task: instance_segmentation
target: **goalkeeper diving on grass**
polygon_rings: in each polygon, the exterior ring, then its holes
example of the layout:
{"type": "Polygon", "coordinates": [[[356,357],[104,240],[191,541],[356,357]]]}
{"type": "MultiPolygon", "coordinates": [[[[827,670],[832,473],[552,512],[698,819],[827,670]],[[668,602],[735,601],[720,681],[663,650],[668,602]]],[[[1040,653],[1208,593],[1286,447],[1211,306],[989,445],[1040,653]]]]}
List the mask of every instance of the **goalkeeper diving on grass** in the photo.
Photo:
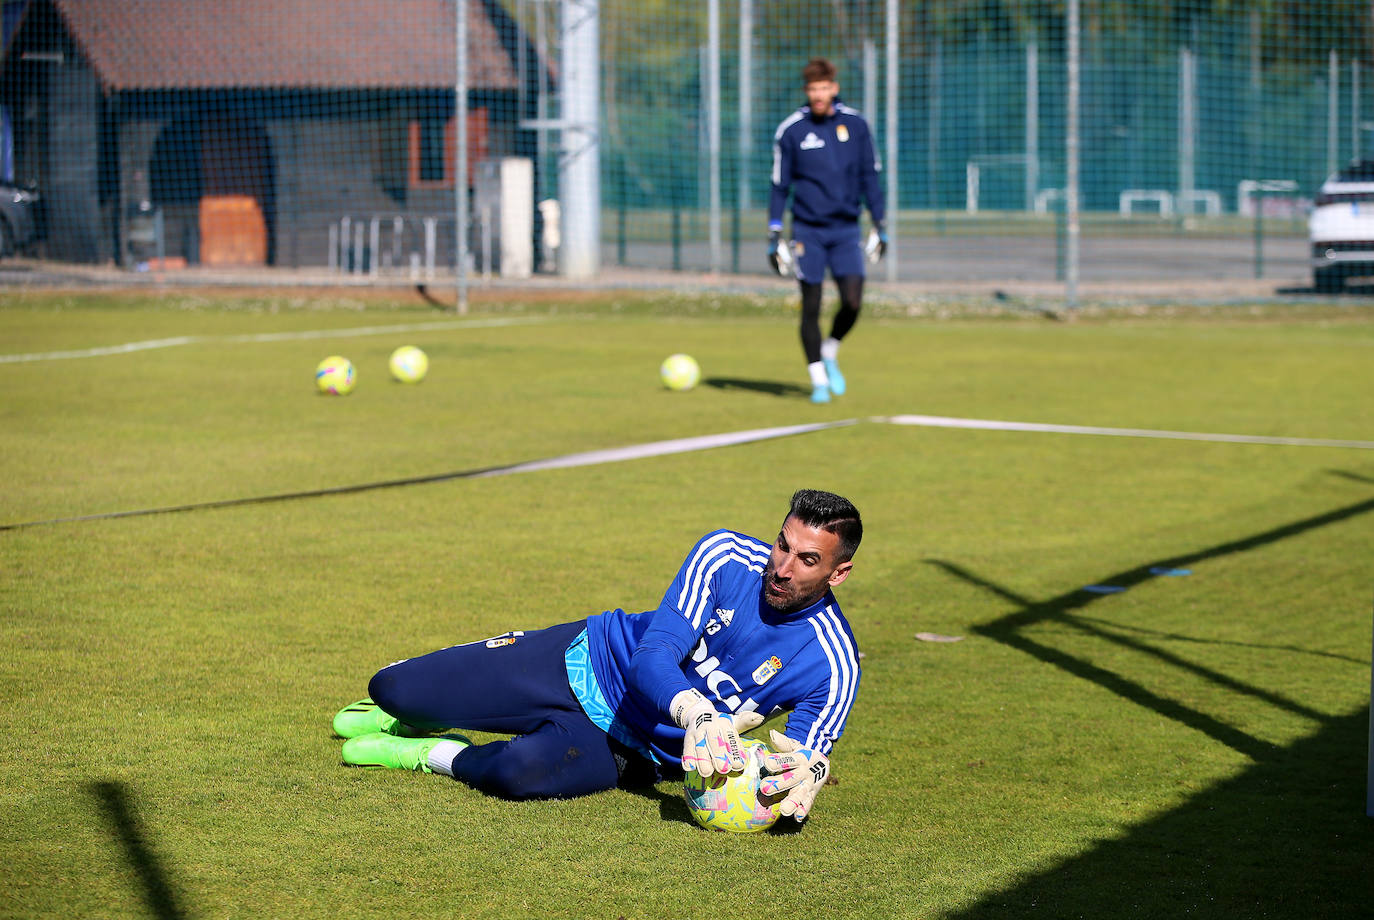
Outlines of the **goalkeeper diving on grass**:
{"type": "Polygon", "coordinates": [[[772,544],[729,530],[714,530],[695,543],[656,609],[636,614],[617,609],[541,630],[512,632],[393,663],[371,677],[368,698],[340,710],[333,722],[347,765],[406,769],[448,775],[490,795],[511,799],[565,798],[666,779],[694,770],[704,776],[743,770],[746,761],[740,735],[777,713],[788,713],[784,731],[771,731],[762,793],[785,794],[780,813],[804,821],[829,774],[829,755],[851,712],[860,676],[856,642],[831,590],[846,580],[863,533],[860,514],[850,501],[826,491],[798,490],[772,544]],[[453,728],[513,735],[508,739],[474,745],[460,734],[435,735],[453,728]]]}

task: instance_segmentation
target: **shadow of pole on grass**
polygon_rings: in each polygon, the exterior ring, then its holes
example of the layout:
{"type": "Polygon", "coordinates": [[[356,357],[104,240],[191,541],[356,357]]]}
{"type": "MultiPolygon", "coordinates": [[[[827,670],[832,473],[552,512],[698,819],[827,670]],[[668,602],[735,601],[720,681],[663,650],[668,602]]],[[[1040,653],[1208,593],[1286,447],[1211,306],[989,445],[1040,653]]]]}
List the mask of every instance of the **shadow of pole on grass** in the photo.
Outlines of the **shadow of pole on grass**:
{"type": "MultiPolygon", "coordinates": [[[[995,621],[972,628],[974,632],[1017,649],[1203,733],[1253,759],[1262,760],[1277,753],[1275,747],[1194,708],[1158,694],[1135,681],[1022,634],[1024,628],[1050,621],[1154,658],[1236,692],[1305,718],[1321,722],[1323,714],[1290,698],[1238,680],[1136,638],[1103,628],[1091,619],[1073,615],[1109,595],[1097,594],[1081,587],[1044,601],[1034,601],[946,560],[931,559],[925,561],[966,582],[977,586],[1021,608],[995,621]]],[[[1124,590],[1203,560],[1245,552],[1374,511],[1374,498],[1283,525],[1251,536],[1190,553],[1154,561],[1106,576],[1097,583],[1124,590]]]]}
{"type": "Polygon", "coordinates": [[[1369,866],[1374,859],[1374,839],[1359,806],[1365,784],[1359,759],[1369,718],[1363,707],[1354,713],[1327,718],[1320,730],[1234,776],[1189,797],[1183,804],[1127,830],[1123,836],[1090,844],[1085,852],[984,896],[972,907],[942,915],[943,920],[1010,920],[1028,917],[1167,918],[1306,920],[1317,917],[1369,916],[1370,904],[1369,866]]]}
{"type": "Polygon", "coordinates": [[[116,840],[122,847],[126,861],[139,880],[142,897],[151,915],[159,920],[183,920],[186,916],[168,879],[160,860],[150,847],[124,784],[111,781],[94,782],[89,787],[116,840]]]}
{"type": "MultiPolygon", "coordinates": [[[[1075,614],[1107,596],[1079,588],[1044,601],[1034,601],[945,560],[926,560],[948,573],[1017,605],[1019,610],[972,631],[1035,657],[1204,734],[1255,761],[1240,774],[1191,797],[1181,806],[1131,829],[1121,838],[1097,842],[1087,852],[986,896],[973,907],[946,915],[946,920],[991,920],[1029,916],[1150,917],[1190,915],[1205,918],[1355,916],[1369,911],[1368,867],[1374,860],[1374,839],[1357,805],[1366,794],[1363,758],[1372,715],[1365,706],[1348,715],[1330,716],[1285,697],[1189,661],[1075,614]],[[1285,747],[1256,738],[1196,709],[1163,696],[1126,677],[1021,634],[1023,627],[1051,622],[1148,655],[1219,685],[1320,724],[1318,732],[1285,747]]],[[[1190,564],[1254,549],[1374,511],[1374,500],[1367,500],[1193,553],[1163,559],[1110,575],[1098,583],[1126,589],[1190,564]]]]}

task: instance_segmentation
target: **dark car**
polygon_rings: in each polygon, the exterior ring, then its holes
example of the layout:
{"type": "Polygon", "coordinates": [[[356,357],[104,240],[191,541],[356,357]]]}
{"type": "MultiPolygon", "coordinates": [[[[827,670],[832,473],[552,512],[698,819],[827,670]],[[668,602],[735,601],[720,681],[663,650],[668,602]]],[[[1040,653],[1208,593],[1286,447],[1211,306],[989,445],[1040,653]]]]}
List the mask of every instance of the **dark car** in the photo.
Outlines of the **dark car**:
{"type": "Polygon", "coordinates": [[[10,184],[0,183],[0,257],[10,256],[39,237],[41,233],[40,196],[35,190],[20,187],[10,184]]]}

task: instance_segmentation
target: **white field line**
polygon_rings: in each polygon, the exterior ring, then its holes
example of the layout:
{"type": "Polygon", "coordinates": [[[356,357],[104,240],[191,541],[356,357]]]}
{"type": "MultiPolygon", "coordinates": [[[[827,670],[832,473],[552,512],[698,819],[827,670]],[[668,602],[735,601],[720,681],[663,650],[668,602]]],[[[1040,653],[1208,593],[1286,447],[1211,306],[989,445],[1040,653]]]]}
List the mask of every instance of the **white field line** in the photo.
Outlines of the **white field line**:
{"type": "Polygon", "coordinates": [[[1090,435],[1290,446],[1368,449],[1374,449],[1374,441],[1301,438],[1120,428],[1033,423],[920,415],[873,416],[870,421],[897,425],[986,430],[1090,435]]]}
{"type": "Polygon", "coordinates": [[[519,473],[611,463],[705,450],[789,436],[857,424],[856,418],[845,420],[725,433],[661,441],[610,449],[597,450],[520,463],[475,474],[473,478],[482,478],[519,473]]]}
{"type": "Polygon", "coordinates": [[[176,506],[130,510],[0,525],[0,531],[26,527],[208,509],[350,493],[458,479],[488,477],[627,461],[706,450],[851,426],[865,422],[881,424],[965,429],[1097,435],[1274,445],[1374,449],[1374,442],[1201,433],[1142,429],[1124,429],[915,415],[893,415],[713,434],[576,453],[494,467],[386,481],[323,488],[300,492],[210,501],[176,506]]]}
{"type": "Polygon", "coordinates": [[[0,525],[0,531],[63,523],[71,523],[212,509],[361,492],[403,486],[428,484],[457,479],[478,478],[627,461],[705,450],[796,435],[858,424],[856,418],[836,421],[734,432],[654,442],[624,447],[584,452],[484,469],[461,471],[403,479],[330,487],[300,492],[217,500],[187,504],[111,512],[0,525]]]}
{"type": "Polygon", "coordinates": [[[185,336],[128,343],[118,345],[76,350],[35,353],[0,355],[0,364],[99,357],[195,344],[232,343],[259,343],[300,340],[360,337],[408,332],[477,328],[489,328],[538,323],[545,321],[542,317],[515,317],[477,320],[456,320],[336,329],[216,336],[185,336]]]}
{"type": "Polygon", "coordinates": [[[198,341],[200,337],[185,336],[172,338],[128,343],[119,345],[78,350],[21,354],[0,355],[0,363],[11,363],[97,357],[185,345],[198,341]]]}

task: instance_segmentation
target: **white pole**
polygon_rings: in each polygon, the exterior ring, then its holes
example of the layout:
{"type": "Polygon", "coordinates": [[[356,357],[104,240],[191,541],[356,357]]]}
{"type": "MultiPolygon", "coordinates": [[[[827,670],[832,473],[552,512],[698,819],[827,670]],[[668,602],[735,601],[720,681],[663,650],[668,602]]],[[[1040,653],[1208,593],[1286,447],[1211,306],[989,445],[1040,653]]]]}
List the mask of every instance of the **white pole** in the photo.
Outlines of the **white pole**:
{"type": "Polygon", "coordinates": [[[898,0],[886,0],[886,97],[885,130],[886,134],[885,179],[885,194],[886,228],[889,240],[886,261],[887,280],[892,283],[898,281],[898,257],[900,250],[898,223],[898,102],[899,92],[898,31],[898,0]]]}
{"type": "Polygon", "coordinates": [[[467,225],[468,221],[468,132],[467,128],[468,104],[468,5],[467,0],[455,0],[455,48],[456,52],[455,123],[456,127],[454,181],[455,215],[455,266],[457,293],[457,312],[466,315],[468,308],[467,264],[468,256],[467,225]]]}
{"type": "Polygon", "coordinates": [[[742,220],[750,205],[750,174],[749,165],[753,132],[752,121],[752,100],[754,91],[752,86],[753,4],[753,0],[740,0],[739,72],[739,163],[738,204],[742,220]]]}
{"type": "Polygon", "coordinates": [[[1026,52],[1025,142],[1025,211],[1033,211],[1039,181],[1039,97],[1038,74],[1038,45],[1032,42],[1027,45],[1026,52]]]}
{"type": "Polygon", "coordinates": [[[1339,104],[1339,55],[1333,48],[1329,53],[1328,68],[1328,84],[1327,171],[1328,175],[1338,170],[1339,104]]]}
{"type": "Polygon", "coordinates": [[[863,94],[861,104],[861,110],[865,118],[869,120],[870,124],[876,123],[876,72],[877,68],[876,49],[876,44],[870,37],[863,40],[862,51],[862,68],[863,94]]]}
{"type": "Polygon", "coordinates": [[[1351,134],[1352,162],[1358,162],[1361,158],[1360,96],[1361,92],[1360,82],[1361,74],[1360,62],[1356,60],[1351,60],[1351,134]]]}
{"type": "Polygon", "coordinates": [[[562,0],[561,25],[563,71],[561,77],[561,134],[560,193],[563,203],[563,273],[570,278],[591,278],[599,272],[601,231],[600,214],[599,113],[599,0],[562,0]]]}
{"type": "MultiPolygon", "coordinates": [[[[536,103],[536,121],[542,125],[549,121],[549,55],[546,16],[547,0],[535,0],[536,33],[536,53],[538,73],[536,103]]],[[[541,128],[536,131],[536,152],[540,180],[539,186],[541,198],[549,198],[555,193],[550,178],[549,135],[547,129],[541,128]]]]}
{"type": "Polygon", "coordinates": [[[1196,104],[1196,64],[1194,52],[1188,47],[1180,50],[1179,144],[1178,204],[1180,212],[1186,216],[1191,214],[1195,184],[1196,104]]]}
{"type": "Polygon", "coordinates": [[[1067,230],[1065,273],[1067,306],[1070,310],[1078,307],[1079,243],[1079,105],[1080,83],[1080,0],[1068,0],[1067,101],[1065,150],[1066,164],[1065,187],[1065,206],[1067,230]]]}
{"type": "Polygon", "coordinates": [[[721,206],[721,130],[720,19],[719,0],[710,0],[708,10],[707,114],[708,130],[708,176],[709,198],[708,204],[710,267],[711,273],[720,273],[722,262],[721,206]]]}

